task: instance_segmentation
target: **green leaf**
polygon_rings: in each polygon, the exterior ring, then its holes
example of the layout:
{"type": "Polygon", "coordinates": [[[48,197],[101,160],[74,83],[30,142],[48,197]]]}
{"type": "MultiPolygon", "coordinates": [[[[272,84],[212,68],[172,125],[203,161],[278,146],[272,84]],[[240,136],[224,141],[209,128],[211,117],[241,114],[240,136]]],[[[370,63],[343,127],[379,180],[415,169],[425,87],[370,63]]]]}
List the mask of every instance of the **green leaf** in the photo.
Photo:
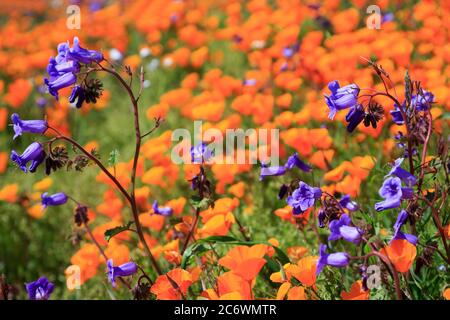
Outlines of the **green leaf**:
{"type": "Polygon", "coordinates": [[[114,166],[118,164],[119,160],[120,153],[119,152],[117,149],[115,149],[111,151],[108,159],[108,165],[110,166],[114,166]]]}
{"type": "Polygon", "coordinates": [[[227,242],[240,242],[239,240],[233,237],[229,236],[209,236],[211,237],[204,238],[199,240],[198,242],[218,242],[222,243],[227,242]]]}
{"type": "Polygon", "coordinates": [[[125,225],[118,226],[114,228],[106,230],[104,234],[106,240],[109,242],[110,239],[120,233],[124,231],[132,230],[130,228],[133,223],[132,220],[125,225]]]}
{"type": "MultiPolygon", "coordinates": [[[[251,246],[257,244],[265,244],[273,247],[276,253],[278,259],[280,263],[285,264],[290,262],[289,257],[279,248],[270,244],[271,243],[260,241],[242,241],[230,236],[211,236],[206,238],[200,239],[194,244],[193,244],[186,249],[183,255],[181,268],[185,267],[189,259],[192,254],[197,253],[200,248],[196,247],[206,243],[219,243],[233,245],[244,245],[251,246]]],[[[277,272],[278,264],[267,256],[265,257],[268,262],[270,268],[276,270],[277,272]]]]}
{"type": "Polygon", "coordinates": [[[285,253],[285,252],[278,247],[274,246],[273,247],[276,252],[277,256],[279,260],[283,265],[287,263],[290,263],[290,259],[289,258],[285,253]]]}
{"type": "Polygon", "coordinates": [[[203,244],[194,243],[187,248],[186,249],[183,255],[181,263],[181,268],[185,269],[185,268],[189,261],[192,256],[198,256],[207,251],[211,249],[209,248],[208,248],[203,244]]]}

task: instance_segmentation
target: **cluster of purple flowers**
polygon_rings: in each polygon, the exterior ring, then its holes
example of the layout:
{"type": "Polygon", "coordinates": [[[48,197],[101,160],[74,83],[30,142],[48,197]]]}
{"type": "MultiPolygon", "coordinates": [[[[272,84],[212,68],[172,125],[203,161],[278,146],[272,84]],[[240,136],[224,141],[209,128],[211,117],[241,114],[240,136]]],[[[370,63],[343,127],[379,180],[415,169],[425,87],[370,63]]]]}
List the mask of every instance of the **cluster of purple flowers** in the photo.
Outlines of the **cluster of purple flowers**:
{"type": "MultiPolygon", "coordinates": [[[[334,241],[342,239],[351,243],[358,244],[361,242],[364,232],[359,228],[353,225],[350,216],[344,212],[339,218],[332,220],[329,224],[330,234],[327,241],[334,241]]],[[[330,254],[326,254],[327,245],[321,244],[319,250],[319,257],[317,265],[316,273],[318,276],[325,266],[340,267],[344,267],[348,265],[350,260],[349,254],[345,252],[338,252],[330,254]]],[[[344,195],[339,202],[339,205],[343,208],[345,208],[351,212],[357,210],[358,206],[356,202],[352,201],[348,195],[344,195]]]]}
{"type": "MultiPolygon", "coordinates": [[[[432,104],[435,101],[433,93],[429,92],[430,91],[423,90],[422,94],[418,95],[412,95],[411,100],[411,105],[418,111],[425,111],[430,109],[432,104]]],[[[402,113],[400,110],[400,106],[395,103],[394,106],[394,110],[391,110],[390,113],[392,117],[393,122],[399,125],[403,125],[404,121],[402,113]]],[[[404,101],[401,106],[404,111],[406,108],[406,101],[404,101]]]]}
{"type": "MultiPolygon", "coordinates": [[[[33,142],[27,147],[20,156],[15,150],[12,150],[10,157],[12,161],[16,163],[21,170],[25,172],[35,172],[38,166],[45,160],[46,154],[41,144],[37,142],[33,142]]],[[[48,128],[47,121],[43,120],[22,120],[18,114],[14,113],[11,117],[12,122],[14,131],[14,135],[13,140],[20,136],[25,132],[43,134],[48,128]]]]}
{"type": "Polygon", "coordinates": [[[428,91],[424,90],[423,89],[422,94],[414,95],[412,95],[411,101],[411,105],[414,106],[416,110],[421,111],[425,111],[430,109],[431,108],[431,104],[434,103],[434,94],[428,91]]]}
{"type": "MultiPolygon", "coordinates": [[[[362,105],[358,101],[358,96],[361,89],[355,84],[350,84],[340,88],[339,82],[335,80],[328,84],[328,89],[331,91],[331,95],[325,95],[325,101],[330,110],[329,118],[333,120],[338,110],[350,109],[349,110],[345,118],[348,123],[347,128],[348,132],[353,132],[360,123],[364,121],[364,125],[369,126],[370,122],[376,128],[376,120],[373,115],[365,111],[362,105]]],[[[430,109],[432,103],[434,103],[434,95],[430,92],[425,90],[419,95],[412,95],[411,100],[411,105],[418,111],[425,111],[430,109]]],[[[394,103],[394,110],[390,111],[394,124],[403,125],[404,121],[400,107],[405,111],[406,101],[400,106],[394,103]]]]}
{"type": "MultiPolygon", "coordinates": [[[[49,93],[55,97],[58,101],[59,96],[58,92],[62,89],[76,84],[77,80],[77,75],[80,71],[82,65],[88,65],[95,62],[98,63],[104,59],[102,53],[94,50],[83,49],[79,44],[79,39],[74,37],[72,49],[67,42],[59,44],[57,49],[58,53],[56,57],[51,57],[47,69],[50,78],[45,78],[44,81],[48,88],[49,93]]],[[[75,85],[72,90],[69,100],[72,104],[76,101],[76,107],[80,108],[85,99],[85,93],[82,87],[78,85],[75,85]]]]}

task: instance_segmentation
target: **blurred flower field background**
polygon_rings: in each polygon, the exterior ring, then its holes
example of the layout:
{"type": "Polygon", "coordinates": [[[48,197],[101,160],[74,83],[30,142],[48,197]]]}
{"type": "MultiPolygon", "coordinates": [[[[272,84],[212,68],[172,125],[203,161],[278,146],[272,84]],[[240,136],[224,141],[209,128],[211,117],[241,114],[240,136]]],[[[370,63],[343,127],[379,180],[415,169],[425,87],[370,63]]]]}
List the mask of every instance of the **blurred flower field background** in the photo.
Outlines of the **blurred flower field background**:
{"type": "MultiPolygon", "coordinates": [[[[25,284],[44,276],[55,286],[50,299],[261,299],[396,299],[399,294],[405,299],[450,299],[447,240],[450,244],[450,207],[448,203],[448,150],[450,114],[450,21],[450,3],[443,1],[349,1],[253,0],[249,1],[193,0],[78,1],[2,0],[0,6],[0,267],[1,282],[11,298],[27,299],[25,284]],[[15,140],[11,117],[15,112],[23,119],[46,119],[57,131],[78,141],[87,150],[92,150],[126,188],[131,188],[130,174],[135,148],[135,135],[130,100],[119,81],[100,71],[96,76],[103,84],[103,91],[96,103],[84,103],[79,109],[69,102],[71,88],[60,89],[58,102],[44,84],[50,57],[56,57],[58,44],[68,41],[71,46],[77,36],[82,47],[101,52],[108,63],[138,92],[140,83],[144,86],[139,101],[141,132],[151,131],[157,118],[163,119],[157,128],[143,139],[137,169],[136,200],[144,237],[163,274],[158,276],[135,232],[127,230],[105,238],[105,232],[134,220],[126,199],[94,164],[70,171],[63,168],[47,176],[42,165],[33,173],[23,173],[10,159],[12,149],[21,154],[33,141],[43,141],[43,137],[25,133],[15,140]],[[352,84],[384,92],[385,87],[368,61],[373,61],[389,75],[390,90],[405,101],[405,73],[434,95],[428,110],[433,120],[433,133],[428,146],[426,178],[419,186],[411,186],[418,195],[445,194],[436,200],[441,226],[436,226],[432,210],[421,202],[414,206],[405,203],[378,213],[374,205],[384,200],[378,193],[395,160],[404,156],[397,135],[406,131],[390,114],[398,108],[384,95],[375,99],[383,108],[375,126],[358,125],[351,134],[347,130],[346,112],[338,112],[332,120],[325,95],[329,96],[335,80],[343,87],[352,84]],[[298,160],[313,170],[284,166],[280,176],[264,175],[260,164],[206,164],[201,166],[211,186],[211,203],[197,203],[191,184],[200,171],[198,164],[173,164],[171,132],[181,127],[193,131],[193,120],[202,120],[204,128],[280,129],[280,163],[298,160]],[[106,261],[84,227],[74,220],[75,202],[43,208],[40,195],[63,192],[88,207],[88,228],[105,254],[117,267],[132,261],[141,268],[112,286],[108,278],[106,261]],[[321,190],[315,201],[299,214],[291,200],[279,199],[280,187],[296,181],[321,190]],[[329,239],[332,221],[358,232],[356,241],[329,239]],[[332,199],[344,199],[347,194],[351,200],[339,205],[344,214],[330,216],[323,227],[319,216],[332,199]],[[81,29],[69,29],[66,8],[74,4],[81,8],[81,29]],[[376,4],[381,11],[380,29],[368,28],[366,8],[376,4]],[[380,271],[375,286],[368,285],[367,267],[374,264],[380,271]],[[414,217],[415,225],[397,220],[403,208],[414,217]],[[80,269],[80,288],[74,287],[72,265],[80,269]],[[418,238],[413,241],[397,237],[400,228],[418,238]],[[392,262],[386,263],[369,253],[372,249],[392,262]],[[170,208],[170,215],[160,214],[154,200],[162,209],[170,208]],[[198,208],[199,220],[190,234],[198,208]],[[146,79],[139,80],[141,65],[146,79]],[[351,217],[351,225],[341,218],[351,217]]],[[[47,129],[44,140],[56,134],[47,129]]],[[[70,154],[81,154],[65,144],[70,154]]],[[[421,166],[420,157],[416,156],[416,165],[421,166]]]]}

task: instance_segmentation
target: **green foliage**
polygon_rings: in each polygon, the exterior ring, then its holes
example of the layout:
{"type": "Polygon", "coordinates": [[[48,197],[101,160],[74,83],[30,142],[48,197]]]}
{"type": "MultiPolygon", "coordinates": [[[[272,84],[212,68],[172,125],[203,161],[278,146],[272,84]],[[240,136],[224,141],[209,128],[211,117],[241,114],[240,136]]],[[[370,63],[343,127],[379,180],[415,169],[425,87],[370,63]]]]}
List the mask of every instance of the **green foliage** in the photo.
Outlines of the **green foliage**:
{"type": "Polygon", "coordinates": [[[131,225],[135,222],[130,221],[125,225],[118,226],[112,229],[109,229],[105,231],[104,235],[106,240],[109,242],[111,238],[117,235],[122,232],[131,230],[131,225]]]}

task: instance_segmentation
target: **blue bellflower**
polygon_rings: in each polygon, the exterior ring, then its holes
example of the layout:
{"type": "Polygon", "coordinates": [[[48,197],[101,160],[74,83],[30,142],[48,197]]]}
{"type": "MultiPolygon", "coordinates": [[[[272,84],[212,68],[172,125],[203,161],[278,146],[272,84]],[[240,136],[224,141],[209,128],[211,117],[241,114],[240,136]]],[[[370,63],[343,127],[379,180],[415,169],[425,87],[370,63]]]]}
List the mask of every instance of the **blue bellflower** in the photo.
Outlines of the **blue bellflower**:
{"type": "Polygon", "coordinates": [[[365,112],[362,106],[363,105],[358,104],[352,107],[351,107],[345,118],[348,123],[347,127],[347,131],[350,133],[354,131],[359,124],[364,120],[365,116],[365,112]]]}
{"type": "Polygon", "coordinates": [[[396,159],[394,164],[387,176],[395,175],[396,176],[402,180],[402,182],[404,182],[406,186],[411,187],[415,185],[417,180],[415,176],[408,171],[402,168],[401,165],[404,160],[404,158],[398,158],[400,159],[396,159]]]}
{"type": "Polygon", "coordinates": [[[291,156],[289,157],[285,165],[286,170],[290,170],[296,167],[305,172],[309,172],[313,169],[312,168],[300,159],[297,152],[296,152],[291,156]]]}
{"type": "Polygon", "coordinates": [[[69,101],[70,103],[74,103],[76,100],[76,105],[75,103],[76,108],[81,108],[82,105],[86,98],[85,91],[81,86],[77,85],[75,85],[72,90],[71,94],[69,97],[69,101]]]}
{"type": "Polygon", "coordinates": [[[416,107],[415,108],[419,111],[425,111],[430,109],[432,104],[434,101],[434,96],[431,92],[424,90],[422,95],[413,95],[411,99],[411,105],[416,107]]]}
{"type": "Polygon", "coordinates": [[[68,197],[65,193],[61,192],[50,195],[46,192],[41,195],[41,202],[44,208],[48,206],[57,206],[65,204],[68,200],[68,197]]]}
{"type": "Polygon", "coordinates": [[[279,190],[278,195],[278,199],[280,199],[284,198],[284,197],[287,193],[289,189],[289,188],[286,184],[282,184],[279,190]]]}
{"type": "Polygon", "coordinates": [[[325,226],[325,219],[327,218],[326,211],[322,208],[320,208],[318,212],[318,224],[320,228],[324,228],[325,226]]]}
{"type": "Polygon", "coordinates": [[[400,178],[396,177],[390,177],[384,181],[382,186],[379,190],[379,195],[386,200],[379,202],[375,204],[375,208],[377,211],[381,211],[385,210],[399,207],[402,199],[409,199],[413,196],[413,192],[412,188],[402,187],[400,178]]]}
{"type": "Polygon", "coordinates": [[[314,205],[316,199],[318,199],[322,196],[322,192],[320,188],[310,186],[302,181],[301,181],[298,188],[287,198],[287,204],[293,207],[293,214],[297,215],[302,213],[306,211],[306,210],[314,205]]]}
{"type": "Polygon", "coordinates": [[[194,163],[202,163],[206,162],[213,157],[213,151],[209,149],[206,143],[202,142],[195,146],[191,146],[190,152],[191,158],[191,162],[194,163]]]}
{"type": "Polygon", "coordinates": [[[262,181],[265,177],[272,176],[280,176],[285,174],[288,170],[292,170],[295,166],[296,167],[305,172],[309,172],[313,169],[300,159],[297,152],[290,156],[284,166],[270,166],[263,164],[261,165],[260,179],[258,180],[262,181]]]}
{"type": "Polygon", "coordinates": [[[345,195],[339,200],[339,204],[344,208],[350,211],[351,212],[357,211],[359,208],[358,204],[354,201],[351,200],[350,195],[345,195]]]}
{"type": "Polygon", "coordinates": [[[395,16],[393,12],[386,12],[386,13],[382,15],[382,19],[381,23],[383,24],[384,23],[391,22],[395,20],[395,16]]]}
{"type": "Polygon", "coordinates": [[[14,139],[15,139],[19,136],[21,136],[23,132],[37,133],[41,134],[45,132],[47,130],[48,126],[48,125],[47,121],[43,120],[24,120],[20,119],[20,117],[17,113],[13,113],[15,114],[12,114],[11,119],[13,123],[13,127],[15,134],[13,138],[14,139]]]}
{"type": "Polygon", "coordinates": [[[261,182],[265,177],[274,176],[280,176],[285,174],[286,173],[286,169],[285,166],[270,166],[262,165],[259,179],[261,182]]]}
{"type": "Polygon", "coordinates": [[[406,223],[407,220],[409,215],[408,214],[405,210],[401,210],[394,225],[394,235],[391,241],[398,239],[402,239],[406,240],[412,244],[417,246],[418,239],[415,235],[403,233],[401,230],[402,226],[406,223]]]}
{"type": "MultiPolygon", "coordinates": [[[[394,106],[394,110],[391,110],[390,113],[392,117],[394,123],[395,123],[398,125],[403,125],[404,123],[403,115],[402,114],[398,105],[395,102],[394,106]]],[[[406,102],[403,102],[402,104],[402,108],[405,109],[406,107],[406,102]]]]}
{"type": "Polygon", "coordinates": [[[328,239],[329,241],[333,241],[341,239],[351,242],[355,244],[359,244],[361,240],[362,234],[363,236],[363,231],[357,227],[351,226],[351,221],[350,217],[346,214],[342,214],[339,220],[334,220],[329,223],[329,227],[331,233],[328,239]]]}
{"type": "Polygon", "coordinates": [[[128,262],[123,264],[119,266],[114,266],[112,258],[107,261],[108,274],[108,278],[111,283],[113,287],[116,287],[116,281],[115,281],[117,277],[121,277],[130,276],[136,273],[138,268],[137,267],[136,263],[132,262],[128,262]]]}
{"type": "Polygon", "coordinates": [[[66,53],[66,58],[69,60],[75,61],[84,64],[89,64],[94,62],[99,63],[104,59],[103,54],[95,50],[90,50],[82,48],[79,44],[79,40],[78,37],[74,37],[73,43],[73,47],[69,49],[66,53]]]}
{"type": "Polygon", "coordinates": [[[73,73],[69,72],[62,75],[56,78],[44,79],[45,84],[48,86],[49,93],[53,96],[58,100],[59,98],[59,90],[70,86],[76,83],[77,78],[76,77],[73,73]]]}
{"type": "Polygon", "coordinates": [[[47,278],[43,276],[34,282],[28,283],[25,285],[28,296],[30,300],[48,300],[54,289],[54,284],[50,282],[47,278]]]}
{"type": "Polygon", "coordinates": [[[340,88],[339,81],[333,81],[328,84],[328,87],[331,92],[329,96],[325,95],[325,99],[328,106],[330,110],[329,117],[332,120],[337,112],[337,111],[345,109],[352,107],[356,105],[360,89],[356,84],[350,84],[340,88]]]}
{"type": "Polygon", "coordinates": [[[348,265],[350,260],[350,256],[345,252],[340,252],[329,254],[326,253],[327,246],[323,244],[320,245],[319,254],[319,258],[317,262],[316,275],[319,275],[325,266],[340,267],[344,267],[348,265]]]}
{"type": "Polygon", "coordinates": [[[34,142],[28,146],[22,154],[23,155],[18,155],[15,150],[12,150],[10,157],[12,161],[16,163],[22,171],[27,172],[35,172],[38,166],[44,161],[45,157],[45,153],[43,148],[41,144],[37,142],[34,142]],[[30,166],[27,165],[31,162],[30,166]]]}
{"type": "Polygon", "coordinates": [[[169,207],[158,207],[158,203],[156,199],[153,203],[152,207],[155,214],[164,216],[168,216],[172,215],[173,211],[173,209],[169,207]]]}

